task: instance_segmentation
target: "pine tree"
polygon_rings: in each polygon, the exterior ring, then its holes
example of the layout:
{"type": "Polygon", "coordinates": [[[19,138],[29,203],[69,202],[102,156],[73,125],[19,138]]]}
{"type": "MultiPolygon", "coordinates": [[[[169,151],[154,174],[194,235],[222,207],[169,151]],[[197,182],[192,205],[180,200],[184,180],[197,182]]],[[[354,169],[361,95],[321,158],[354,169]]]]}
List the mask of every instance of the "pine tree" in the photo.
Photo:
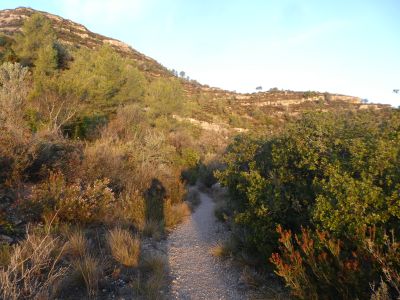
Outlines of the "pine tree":
{"type": "MultiPolygon", "coordinates": [[[[22,33],[16,37],[16,43],[17,47],[16,51],[20,58],[22,63],[26,65],[35,65],[38,58],[42,55],[40,64],[43,64],[44,58],[43,56],[47,50],[50,54],[48,65],[52,65],[54,57],[54,50],[57,54],[55,47],[56,39],[56,35],[49,20],[41,14],[33,14],[30,18],[25,21],[22,29],[22,33]]],[[[55,62],[59,61],[56,54],[56,59],[55,62]]]]}

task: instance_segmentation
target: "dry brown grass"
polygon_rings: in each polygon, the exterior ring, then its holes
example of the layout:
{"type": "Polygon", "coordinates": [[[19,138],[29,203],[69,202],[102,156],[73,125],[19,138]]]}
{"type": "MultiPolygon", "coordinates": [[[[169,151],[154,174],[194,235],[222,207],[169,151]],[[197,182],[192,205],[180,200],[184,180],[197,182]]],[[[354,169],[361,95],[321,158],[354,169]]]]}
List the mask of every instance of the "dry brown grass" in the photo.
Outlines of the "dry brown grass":
{"type": "Polygon", "coordinates": [[[144,285],[143,285],[140,293],[144,295],[145,299],[149,299],[153,300],[160,299],[160,293],[159,293],[164,283],[164,279],[156,275],[151,275],[146,281],[144,285]]]}
{"type": "Polygon", "coordinates": [[[117,261],[123,265],[129,267],[134,267],[138,265],[139,258],[140,252],[140,240],[138,237],[134,236],[127,230],[122,229],[118,227],[109,231],[107,235],[107,242],[110,248],[113,257],[117,261]]]}
{"type": "Polygon", "coordinates": [[[212,247],[210,251],[213,256],[218,257],[225,257],[229,255],[229,251],[228,253],[227,249],[223,243],[218,242],[215,246],[212,247]]]}
{"type": "Polygon", "coordinates": [[[235,250],[235,246],[231,238],[224,241],[220,241],[216,243],[217,244],[213,246],[210,251],[212,255],[216,257],[225,258],[233,255],[233,253],[235,250]]]}
{"type": "Polygon", "coordinates": [[[152,253],[143,258],[141,265],[141,270],[144,272],[139,274],[135,281],[133,282],[133,286],[137,293],[142,296],[146,299],[160,299],[160,291],[165,283],[165,271],[167,267],[167,260],[165,256],[160,254],[152,253]]]}
{"type": "Polygon", "coordinates": [[[102,269],[100,261],[94,257],[90,255],[86,255],[81,258],[74,260],[72,264],[76,273],[80,279],[84,282],[89,298],[93,298],[97,295],[99,282],[102,273],[102,269]]]}
{"type": "Polygon", "coordinates": [[[143,231],[146,222],[145,211],[145,201],[141,194],[137,189],[132,192],[126,192],[121,195],[119,199],[119,204],[115,212],[115,219],[117,223],[124,224],[132,224],[139,231],[143,231]]]}
{"type": "Polygon", "coordinates": [[[84,256],[87,251],[87,242],[86,238],[81,230],[80,231],[79,229],[69,234],[65,249],[65,253],[70,255],[74,257],[80,258],[84,257],[84,256]]]}
{"type": "Polygon", "coordinates": [[[57,284],[60,278],[66,273],[67,267],[62,267],[58,266],[62,253],[63,247],[59,240],[48,234],[44,235],[28,232],[26,239],[18,245],[14,246],[11,252],[10,261],[7,267],[0,269],[0,293],[1,299],[48,299],[53,297],[57,289],[57,284]]]}
{"type": "Polygon", "coordinates": [[[164,205],[164,212],[165,224],[166,228],[170,229],[172,228],[181,222],[185,217],[190,215],[191,214],[191,210],[187,203],[184,202],[173,205],[171,203],[168,199],[164,205]]]}

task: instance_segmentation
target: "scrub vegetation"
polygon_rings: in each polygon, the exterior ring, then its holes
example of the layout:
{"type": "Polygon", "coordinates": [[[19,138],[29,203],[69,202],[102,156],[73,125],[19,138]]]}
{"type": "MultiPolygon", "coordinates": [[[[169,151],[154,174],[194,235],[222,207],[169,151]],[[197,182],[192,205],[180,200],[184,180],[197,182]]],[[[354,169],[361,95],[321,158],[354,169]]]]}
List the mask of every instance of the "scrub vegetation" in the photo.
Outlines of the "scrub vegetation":
{"type": "Polygon", "coordinates": [[[117,41],[94,34],[71,22],[23,8],[14,10],[14,15],[28,13],[27,18],[16,18],[10,29],[0,37],[0,299],[96,299],[131,296],[141,299],[159,299],[166,284],[167,259],[163,254],[150,252],[146,245],[161,240],[200,204],[199,192],[188,186],[196,184],[208,192],[212,186],[218,195],[215,216],[232,230],[232,236],[209,250],[217,256],[235,258],[258,270],[258,282],[274,271],[295,297],[306,299],[394,299],[400,296],[400,254],[398,241],[400,222],[400,116],[398,110],[376,105],[360,104],[352,96],[340,101],[340,95],[314,92],[272,91],[244,95],[203,86],[192,80],[181,77],[134,50],[115,45],[117,41]]]}

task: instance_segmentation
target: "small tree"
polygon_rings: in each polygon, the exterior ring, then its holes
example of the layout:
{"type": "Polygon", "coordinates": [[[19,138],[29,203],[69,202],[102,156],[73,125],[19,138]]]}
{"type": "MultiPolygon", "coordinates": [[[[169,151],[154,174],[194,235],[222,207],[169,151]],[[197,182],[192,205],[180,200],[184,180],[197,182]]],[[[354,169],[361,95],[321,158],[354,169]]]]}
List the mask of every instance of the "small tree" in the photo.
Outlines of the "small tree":
{"type": "Polygon", "coordinates": [[[0,66],[0,125],[4,126],[7,128],[15,128],[23,123],[23,111],[26,103],[25,102],[28,91],[28,84],[26,80],[28,75],[28,69],[17,63],[5,63],[0,66]]]}
{"type": "Polygon", "coordinates": [[[186,74],[184,71],[182,71],[179,73],[180,77],[184,78],[186,74]]]}
{"type": "Polygon", "coordinates": [[[174,80],[159,79],[153,82],[152,82],[149,88],[149,93],[147,97],[146,101],[149,106],[151,111],[157,116],[166,116],[171,115],[180,111],[182,107],[183,95],[182,89],[178,81],[174,80]]]}
{"type": "Polygon", "coordinates": [[[28,65],[34,65],[36,61],[42,54],[42,61],[44,53],[40,52],[44,50],[48,53],[52,53],[54,55],[50,55],[49,59],[53,59],[56,55],[55,63],[58,61],[57,52],[55,48],[56,40],[56,35],[52,27],[50,20],[41,14],[38,13],[33,15],[25,21],[22,27],[22,32],[16,36],[17,53],[21,58],[22,63],[28,65]],[[55,51],[50,51],[50,48],[55,51]]]}
{"type": "Polygon", "coordinates": [[[274,88],[271,88],[267,91],[273,93],[273,92],[277,92],[280,90],[276,87],[272,87],[274,88]]]}
{"type": "Polygon", "coordinates": [[[257,91],[262,91],[263,87],[262,89],[262,86],[259,86],[257,87],[256,88],[257,91]]]}

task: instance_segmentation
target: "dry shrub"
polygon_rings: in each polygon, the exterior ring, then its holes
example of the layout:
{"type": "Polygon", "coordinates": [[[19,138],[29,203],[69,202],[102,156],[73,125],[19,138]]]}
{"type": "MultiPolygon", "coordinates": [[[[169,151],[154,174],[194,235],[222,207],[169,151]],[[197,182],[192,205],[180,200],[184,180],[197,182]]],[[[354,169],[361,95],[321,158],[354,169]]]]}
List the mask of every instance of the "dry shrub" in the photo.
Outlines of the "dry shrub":
{"type": "MultiPolygon", "coordinates": [[[[396,241],[393,230],[391,236],[385,234],[383,237],[383,243],[376,243],[376,228],[370,228],[368,238],[364,239],[364,245],[368,252],[373,258],[378,265],[382,273],[382,276],[379,288],[376,290],[373,289],[373,298],[378,299],[386,299],[385,296],[388,298],[400,298],[400,242],[396,241]]],[[[375,282],[370,285],[374,286],[375,282]]]]}
{"type": "Polygon", "coordinates": [[[177,204],[181,202],[185,197],[186,195],[186,188],[180,177],[180,173],[177,172],[173,170],[168,170],[165,175],[161,177],[161,181],[165,188],[167,192],[167,195],[170,200],[172,204],[177,204]]]}
{"type": "Polygon", "coordinates": [[[84,282],[89,298],[93,298],[97,295],[99,283],[100,278],[102,273],[102,269],[100,261],[94,257],[90,255],[86,255],[81,258],[77,259],[72,262],[74,269],[78,276],[84,282]]]}
{"type": "Polygon", "coordinates": [[[36,299],[40,298],[45,299],[52,298],[57,290],[57,284],[68,268],[59,266],[60,259],[62,252],[62,246],[59,240],[48,234],[44,235],[28,232],[26,239],[18,245],[14,246],[12,250],[9,263],[7,267],[0,270],[0,294],[2,299],[36,299]]]}
{"type": "MultiPolygon", "coordinates": [[[[390,251],[381,253],[382,263],[373,255],[369,254],[367,249],[357,240],[342,241],[331,236],[327,233],[303,228],[300,234],[292,234],[290,230],[283,230],[279,225],[277,231],[280,236],[280,253],[274,253],[270,260],[276,266],[276,274],[283,278],[295,296],[302,299],[319,299],[323,294],[325,299],[365,299],[371,296],[370,285],[379,280],[383,275],[396,276],[396,270],[398,263],[398,247],[394,248],[392,253],[397,253],[393,258],[390,251]],[[385,271],[386,265],[389,269],[385,271]]],[[[396,280],[387,280],[390,289],[398,295],[398,291],[396,287],[396,280]]],[[[382,289],[387,288],[382,284],[382,289]]]]}
{"type": "Polygon", "coordinates": [[[136,229],[140,231],[144,229],[146,221],[146,208],[145,201],[142,195],[140,195],[139,191],[135,190],[134,192],[129,193],[127,192],[122,194],[119,199],[117,208],[115,212],[115,219],[118,223],[127,224],[133,224],[136,229]]]}
{"type": "Polygon", "coordinates": [[[166,228],[172,228],[181,222],[185,217],[190,215],[191,214],[191,210],[187,203],[185,203],[185,202],[172,205],[170,200],[166,200],[164,204],[164,212],[165,224],[166,228]]]}
{"type": "Polygon", "coordinates": [[[110,249],[113,257],[120,263],[125,266],[129,267],[133,267],[137,266],[139,258],[140,252],[140,241],[138,237],[134,237],[129,231],[117,227],[117,228],[110,230],[107,235],[107,242],[110,249]]]}
{"type": "Polygon", "coordinates": [[[134,104],[132,105],[127,105],[118,109],[116,117],[110,121],[107,127],[103,130],[102,135],[103,139],[111,138],[113,139],[117,137],[121,140],[131,140],[132,138],[137,132],[141,125],[146,119],[143,109],[138,106],[134,104]]]}
{"type": "Polygon", "coordinates": [[[25,201],[22,206],[23,211],[27,214],[31,214],[32,218],[37,219],[42,219],[46,216],[51,216],[56,214],[57,218],[62,221],[87,224],[95,222],[106,222],[111,210],[115,203],[114,193],[108,187],[109,179],[97,180],[92,184],[84,185],[83,186],[79,183],[68,184],[63,174],[59,172],[55,173],[51,172],[48,180],[38,185],[34,186],[29,200],[25,201]]]}
{"type": "Polygon", "coordinates": [[[30,163],[30,157],[34,157],[34,143],[27,134],[17,132],[17,133],[3,128],[0,123],[0,184],[6,184],[10,186],[19,184],[24,178],[24,171],[30,163]]]}
{"type": "Polygon", "coordinates": [[[81,176],[81,167],[83,151],[80,143],[64,139],[55,133],[40,132],[37,135],[30,159],[29,164],[24,171],[28,179],[33,182],[37,182],[47,178],[51,172],[55,172],[60,171],[70,183],[81,176]]]}
{"type": "Polygon", "coordinates": [[[0,94],[0,128],[3,132],[7,131],[20,137],[26,129],[24,119],[24,110],[26,107],[26,100],[29,90],[29,84],[28,77],[29,71],[27,67],[24,67],[18,63],[5,62],[0,67],[0,87],[1,85],[0,94]]]}
{"type": "Polygon", "coordinates": [[[101,139],[87,145],[84,151],[83,169],[84,169],[86,180],[93,182],[94,181],[105,177],[110,179],[110,184],[113,190],[117,192],[123,189],[129,180],[132,180],[133,175],[129,170],[126,158],[127,145],[118,141],[115,141],[111,139],[101,139]]]}

